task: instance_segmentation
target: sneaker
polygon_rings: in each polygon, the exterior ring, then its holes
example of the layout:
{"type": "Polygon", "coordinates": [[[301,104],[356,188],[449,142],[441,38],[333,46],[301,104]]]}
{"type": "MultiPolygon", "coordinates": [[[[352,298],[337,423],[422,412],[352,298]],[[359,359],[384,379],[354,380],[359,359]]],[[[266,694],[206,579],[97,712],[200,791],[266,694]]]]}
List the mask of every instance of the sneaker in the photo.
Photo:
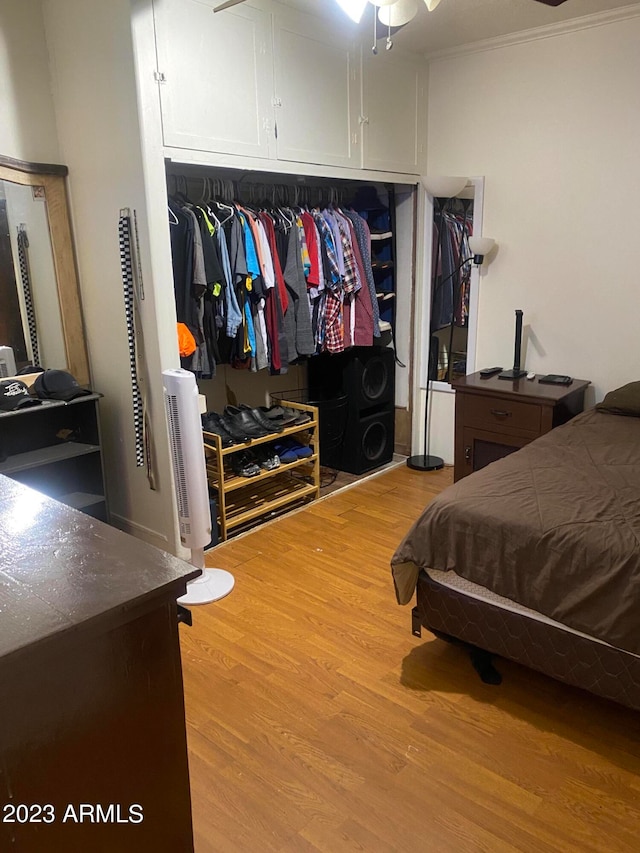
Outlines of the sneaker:
{"type": "Polygon", "coordinates": [[[254,448],[253,452],[256,460],[262,469],[269,471],[274,470],[280,467],[281,461],[274,449],[268,445],[262,445],[254,448]]]}
{"type": "Polygon", "coordinates": [[[231,466],[234,473],[238,476],[249,478],[260,475],[260,469],[253,455],[247,451],[235,453],[231,457],[231,466]]]}

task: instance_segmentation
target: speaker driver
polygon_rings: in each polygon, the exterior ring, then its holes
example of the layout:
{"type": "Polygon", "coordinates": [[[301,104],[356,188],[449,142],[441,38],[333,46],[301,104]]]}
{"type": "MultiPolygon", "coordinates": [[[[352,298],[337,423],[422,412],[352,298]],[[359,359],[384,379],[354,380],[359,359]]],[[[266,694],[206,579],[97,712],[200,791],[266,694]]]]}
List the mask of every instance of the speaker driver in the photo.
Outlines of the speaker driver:
{"type": "Polygon", "coordinates": [[[362,451],[365,458],[368,462],[376,463],[384,454],[387,446],[387,430],[384,424],[379,421],[377,421],[367,426],[362,436],[361,443],[362,451]]]}
{"type": "Polygon", "coordinates": [[[385,394],[389,386],[389,371],[386,362],[380,358],[373,358],[364,365],[362,376],[362,390],[366,398],[374,404],[385,394]]]}

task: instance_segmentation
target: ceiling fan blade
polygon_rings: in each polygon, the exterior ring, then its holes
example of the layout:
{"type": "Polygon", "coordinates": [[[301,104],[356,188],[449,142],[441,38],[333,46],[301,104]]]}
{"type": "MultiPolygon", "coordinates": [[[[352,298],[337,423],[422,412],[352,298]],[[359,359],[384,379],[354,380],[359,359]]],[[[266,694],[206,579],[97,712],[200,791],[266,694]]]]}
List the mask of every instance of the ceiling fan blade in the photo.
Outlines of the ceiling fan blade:
{"type": "Polygon", "coordinates": [[[549,6],[556,7],[567,1],[565,0],[536,0],[534,1],[539,2],[549,6]]]}
{"type": "Polygon", "coordinates": [[[246,0],[226,0],[223,2],[212,11],[219,12],[240,4],[246,0]]]}

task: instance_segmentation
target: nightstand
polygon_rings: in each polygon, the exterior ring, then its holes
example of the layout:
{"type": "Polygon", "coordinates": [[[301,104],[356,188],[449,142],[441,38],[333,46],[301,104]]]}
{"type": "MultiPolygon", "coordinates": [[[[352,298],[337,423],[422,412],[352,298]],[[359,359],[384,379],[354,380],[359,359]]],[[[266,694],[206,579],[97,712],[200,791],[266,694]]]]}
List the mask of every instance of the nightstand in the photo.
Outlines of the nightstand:
{"type": "Polygon", "coordinates": [[[590,382],[576,379],[568,386],[545,385],[538,382],[538,376],[533,380],[522,379],[514,381],[501,380],[496,376],[481,380],[479,372],[453,381],[452,386],[456,392],[455,425],[455,459],[454,482],[511,453],[583,411],[585,391],[590,382]]]}

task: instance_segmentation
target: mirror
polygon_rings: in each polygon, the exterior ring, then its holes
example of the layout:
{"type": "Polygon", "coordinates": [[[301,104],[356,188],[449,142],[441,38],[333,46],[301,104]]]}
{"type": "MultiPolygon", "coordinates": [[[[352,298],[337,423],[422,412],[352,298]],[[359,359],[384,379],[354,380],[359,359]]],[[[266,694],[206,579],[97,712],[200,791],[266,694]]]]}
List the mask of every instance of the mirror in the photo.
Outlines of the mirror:
{"type": "Polygon", "coordinates": [[[81,385],[89,383],[88,365],[66,197],[65,179],[66,167],[31,164],[0,157],[0,376],[12,374],[13,362],[17,373],[28,365],[69,370],[81,385]]]}

